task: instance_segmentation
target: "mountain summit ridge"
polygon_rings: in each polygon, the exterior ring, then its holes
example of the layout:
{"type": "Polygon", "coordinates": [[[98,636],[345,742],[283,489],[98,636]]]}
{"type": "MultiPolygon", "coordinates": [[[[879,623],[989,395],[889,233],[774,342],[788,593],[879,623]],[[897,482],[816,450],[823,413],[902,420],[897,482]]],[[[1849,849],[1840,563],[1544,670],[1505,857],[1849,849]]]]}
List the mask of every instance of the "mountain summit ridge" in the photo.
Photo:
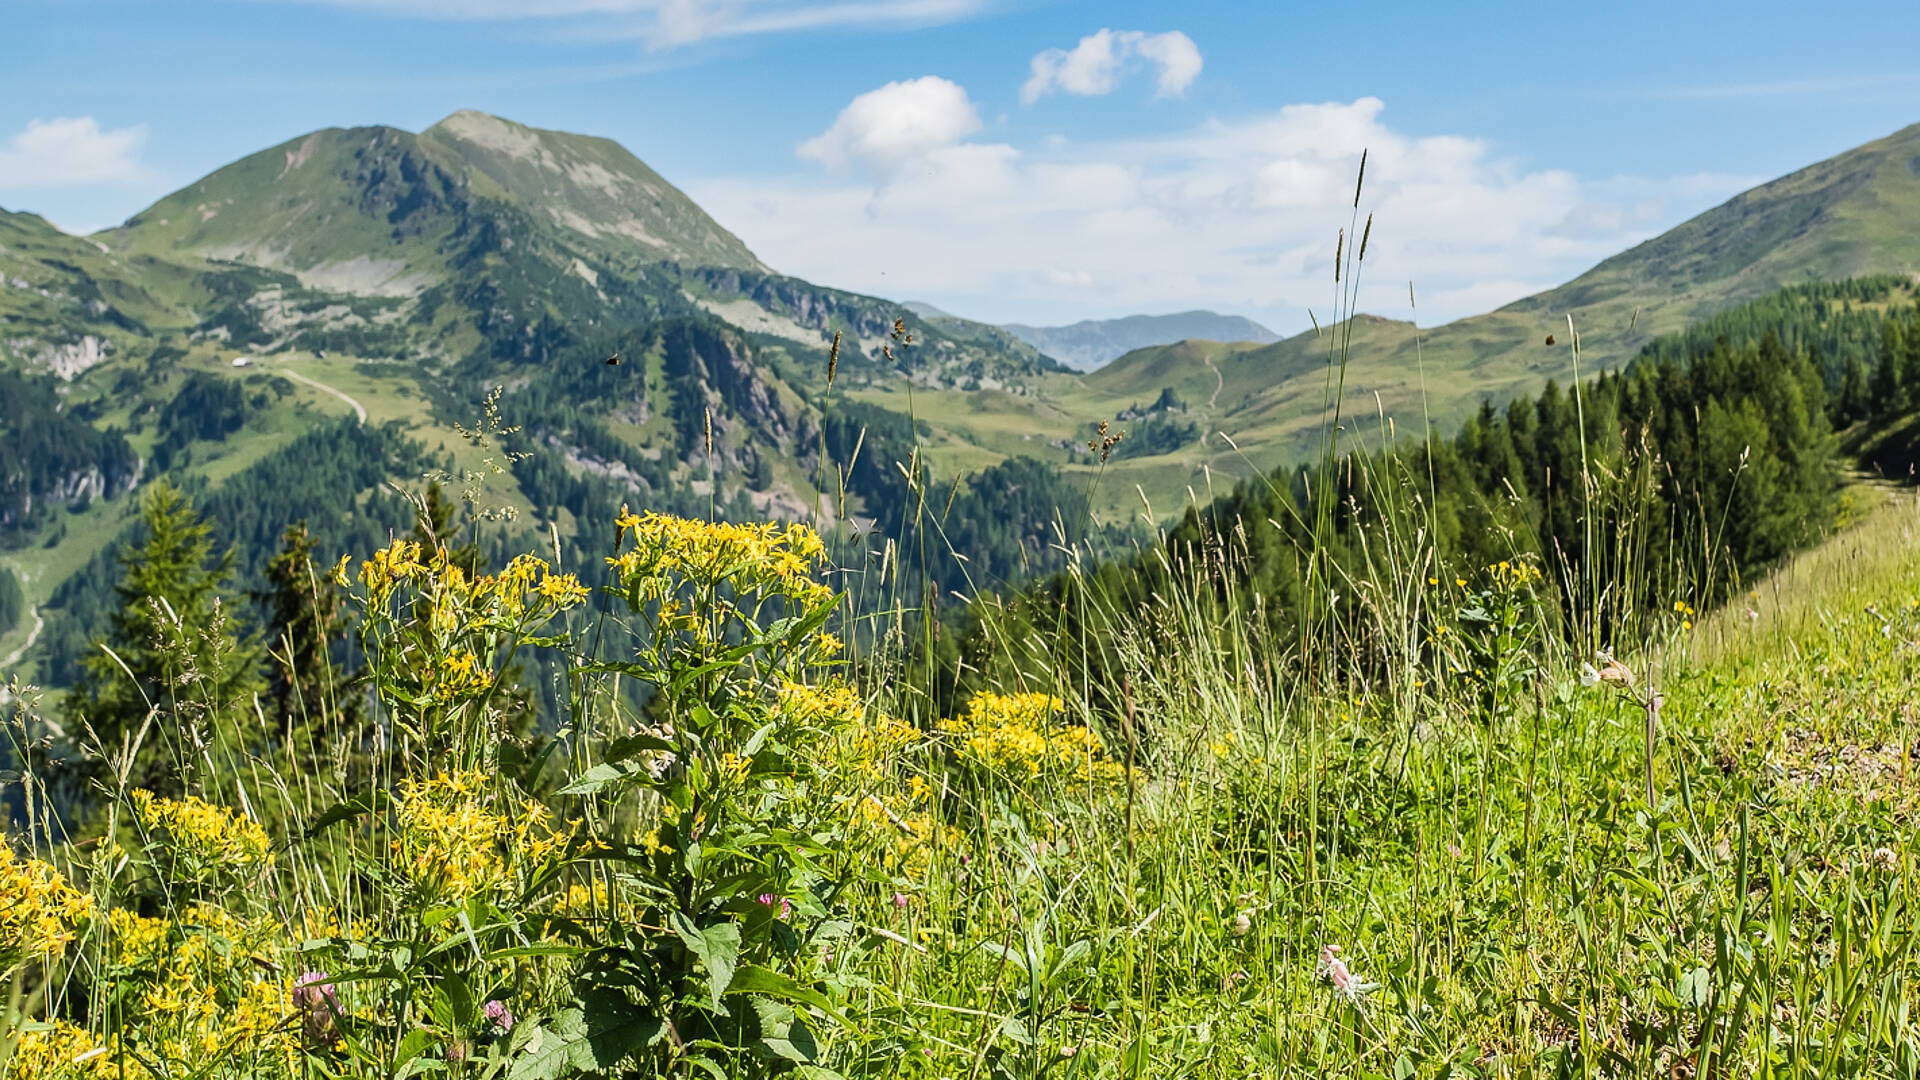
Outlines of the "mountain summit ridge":
{"type": "Polygon", "coordinates": [[[115,249],[240,262],[294,274],[308,287],[362,295],[411,296],[444,277],[479,237],[514,217],[548,226],[571,247],[624,267],[656,262],[765,271],[766,265],[678,189],[613,140],[534,128],[473,110],[461,110],[417,134],[385,125],[315,130],[238,160],[160,199],[119,227],[96,234],[115,249]]]}

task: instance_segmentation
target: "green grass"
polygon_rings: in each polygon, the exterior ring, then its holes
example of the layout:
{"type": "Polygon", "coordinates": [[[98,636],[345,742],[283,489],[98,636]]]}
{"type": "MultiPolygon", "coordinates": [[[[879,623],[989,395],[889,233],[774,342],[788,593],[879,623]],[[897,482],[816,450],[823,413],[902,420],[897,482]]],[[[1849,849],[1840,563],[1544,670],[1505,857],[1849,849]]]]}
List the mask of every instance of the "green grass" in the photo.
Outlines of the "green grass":
{"type": "MultiPolygon", "coordinates": [[[[988,758],[927,713],[921,690],[880,652],[853,668],[867,717],[902,716],[911,732],[881,749],[826,731],[807,736],[814,800],[798,819],[842,839],[813,855],[820,891],[841,872],[855,884],[799,905],[788,921],[799,949],[764,959],[827,994],[833,1010],[805,1006],[816,1064],[848,1077],[1738,1076],[1904,1076],[1920,1066],[1920,1027],[1911,1017],[1920,971],[1912,946],[1915,783],[1906,764],[1920,644],[1920,504],[1911,491],[1859,488],[1849,526],[1693,627],[1675,612],[1624,663],[1635,689],[1581,680],[1587,663],[1540,627],[1530,586],[1487,570],[1462,585],[1397,582],[1419,600],[1407,629],[1429,639],[1372,674],[1311,688],[1295,664],[1214,611],[1204,589],[1177,586],[1119,628],[1127,715],[1092,710],[1086,688],[1063,683],[1048,641],[1010,642],[1007,692],[1041,690],[1064,699],[1052,730],[1099,732],[1092,759],[1031,749],[1018,720],[998,729],[1015,749],[988,758]],[[954,832],[927,846],[853,828],[865,792],[943,822],[954,832]],[[1328,945],[1362,988],[1343,995],[1320,970],[1328,945]],[[1640,689],[1650,680],[1663,697],[1652,741],[1640,689]],[[1491,690],[1464,674],[1469,656],[1493,656],[1491,690]],[[1496,609],[1499,633],[1461,614],[1496,609]],[[941,796],[916,803],[902,793],[918,782],[941,796]]],[[[339,927],[287,962],[340,972],[359,941],[377,949],[415,917],[342,858],[348,850],[381,863],[386,823],[303,841],[303,822],[346,793],[323,775],[287,776],[271,755],[237,760],[205,794],[239,809],[238,795],[287,840],[271,880],[294,905],[266,908],[238,893],[211,893],[278,956],[300,939],[294,912],[328,908],[339,927]]],[[[438,1061],[461,1039],[479,1062],[531,1053],[527,1039],[569,1001],[566,954],[458,962],[461,978],[505,1001],[524,1028],[496,1036],[438,1006],[397,1022],[388,975],[341,990],[371,1062],[414,1051],[438,1061]]],[[[609,840],[644,833],[648,817],[605,816],[550,790],[545,804],[609,840]]],[[[617,734],[636,720],[591,692],[575,701],[578,729],[617,734]]],[[[238,1046],[200,1061],[217,1075],[280,1075],[238,1046]]],[[[120,969],[86,968],[102,946],[95,931],[78,945],[75,987],[120,969]]],[[[639,869],[600,879],[636,904],[649,904],[639,869]]],[[[537,887],[507,910],[533,921],[557,901],[537,887]]],[[[311,1064],[359,1077],[372,1066],[334,1049],[311,1064]]],[[[715,1052],[734,1076],[767,1073],[758,1057],[715,1052]]],[[[589,737],[561,771],[579,777],[605,744],[589,737]]],[[[719,918],[760,934],[746,902],[719,918]]],[[[134,880],[91,878],[99,902],[134,880]]],[[[422,670],[431,660],[394,654],[390,671],[422,670]]],[[[605,924],[588,920],[582,944],[607,943],[605,924]]],[[[771,799],[786,781],[768,772],[758,788],[771,799]]],[[[567,553],[568,565],[593,565],[597,553],[567,553]]],[[[499,927],[477,926],[484,952],[499,927]]]]}
{"type": "MultiPolygon", "coordinates": [[[[1111,620],[1116,662],[1098,686],[1044,633],[990,643],[967,661],[994,683],[952,717],[908,644],[937,632],[898,589],[897,553],[877,552],[827,627],[871,647],[837,670],[795,667],[812,634],[744,601],[774,578],[740,579],[710,592],[634,569],[609,617],[530,618],[441,571],[406,578],[448,602],[372,601],[365,696],[333,683],[287,719],[208,689],[193,635],[161,627],[182,673],[157,706],[151,738],[191,766],[186,785],[228,815],[206,833],[126,825],[134,797],[108,773],[94,804],[119,813],[114,848],[39,824],[36,849],[106,909],[150,917],[183,965],[130,960],[109,920],[75,921],[76,941],[27,964],[0,1046],[38,1053],[43,1017],[79,1025],[76,1046],[113,1043],[89,1076],[140,1051],[183,1077],[448,1073],[525,1080],[616,1070],[629,1050],[656,1075],[1028,1078],[1898,1076],[1917,1074],[1913,723],[1920,664],[1920,504],[1910,490],[1857,485],[1835,536],[1703,617],[1678,607],[1654,620],[1617,668],[1570,645],[1598,615],[1575,611],[1562,638],[1538,583],[1492,567],[1455,584],[1427,578],[1428,542],[1388,513],[1366,575],[1332,582],[1297,654],[1264,639],[1203,567],[1173,566],[1172,586],[1111,620]],[[514,699],[486,681],[536,649],[561,651],[564,739],[538,769],[514,699]],[[448,839],[501,879],[455,902],[407,855],[448,839]],[[658,586],[694,617],[635,653],[618,624],[670,617],[630,599],[658,586]],[[338,989],[340,1041],[305,1036],[314,1015],[293,977],[322,970],[338,989]],[[474,799],[434,818],[400,781],[441,777],[467,769],[474,799]],[[194,847],[242,833],[241,818],[268,831],[274,863],[212,859],[194,847]],[[856,700],[813,715],[786,705],[785,679],[850,683],[856,700]],[[637,711],[621,680],[664,668],[670,701],[637,711]],[[443,681],[465,670],[483,677],[450,700],[443,681]],[[489,999],[513,1014],[507,1025],[482,1020],[489,999]],[[703,643],[701,620],[737,620],[703,643]],[[545,851],[546,830],[584,842],[545,851]]],[[[1302,453],[1324,414],[1330,339],[1308,336],[1257,348],[1194,343],[1133,355],[1094,377],[1046,376],[1041,392],[864,389],[854,396],[932,421],[926,452],[940,476],[1081,437],[1087,423],[1173,387],[1211,429],[1205,446],[1108,464],[1095,491],[1095,514],[1165,518],[1275,458],[1302,453]]],[[[1343,444],[1392,442],[1427,407],[1440,419],[1561,368],[1536,308],[1523,304],[1422,337],[1423,383],[1409,324],[1360,317],[1350,325],[1343,444]]],[[[230,350],[199,345],[179,365],[235,378],[282,366],[350,395],[480,477],[480,503],[531,509],[485,451],[430,420],[414,378],[346,356],[285,356],[233,370],[230,350]]],[[[1587,355],[1608,356],[1756,282],[1744,249],[1701,249],[1672,268],[1695,288],[1623,329],[1641,270],[1667,257],[1659,242],[1575,282],[1587,355]]],[[[9,554],[36,601],[122,529],[130,499],[78,514],[56,546],[9,554]]],[[[192,466],[214,482],[342,401],[302,384],[240,445],[192,466]]],[[[13,714],[16,761],[36,799],[48,793],[41,724],[28,697],[13,714]]],[[[1826,190],[1819,175],[1781,181],[1780,214],[1826,190]]],[[[606,552],[566,549],[562,561],[596,579],[606,552]]]]}

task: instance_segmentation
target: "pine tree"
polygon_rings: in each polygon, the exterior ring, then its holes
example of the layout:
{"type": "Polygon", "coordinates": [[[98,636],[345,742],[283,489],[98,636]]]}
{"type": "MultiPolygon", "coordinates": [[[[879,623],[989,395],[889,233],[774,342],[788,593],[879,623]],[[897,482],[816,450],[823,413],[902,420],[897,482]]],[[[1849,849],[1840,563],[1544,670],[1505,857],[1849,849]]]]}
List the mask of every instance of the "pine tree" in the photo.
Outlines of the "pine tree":
{"type": "Polygon", "coordinates": [[[326,567],[317,567],[312,560],[316,544],[303,520],[285,529],[280,552],[268,563],[264,573],[267,587],[259,596],[266,609],[269,654],[271,659],[269,687],[280,729],[285,731],[319,716],[325,709],[345,704],[344,681],[334,661],[333,647],[346,636],[347,621],[338,590],[329,582],[326,567]]]}
{"type": "Polygon", "coordinates": [[[1895,320],[1890,319],[1882,324],[1880,345],[1872,386],[1874,413],[1879,416],[1893,415],[1905,410],[1910,389],[1905,383],[1903,339],[1899,325],[1895,320]]]}
{"type": "Polygon", "coordinates": [[[1838,423],[1849,424],[1867,417],[1870,413],[1870,400],[1869,375],[1865,364],[1859,354],[1850,352],[1846,361],[1839,396],[1838,423]]]}
{"type": "MultiPolygon", "coordinates": [[[[142,536],[121,550],[117,609],[111,614],[109,634],[84,661],[81,678],[66,706],[69,734],[93,733],[85,742],[111,760],[128,754],[126,784],[169,795],[185,791],[191,777],[215,760],[214,747],[224,742],[231,749],[237,726],[259,684],[260,646],[237,623],[240,609],[229,588],[234,552],[214,556],[210,529],[185,495],[163,478],[142,496],[142,536]]],[[[105,778],[104,761],[96,757],[79,769],[88,777],[105,778]]]]}

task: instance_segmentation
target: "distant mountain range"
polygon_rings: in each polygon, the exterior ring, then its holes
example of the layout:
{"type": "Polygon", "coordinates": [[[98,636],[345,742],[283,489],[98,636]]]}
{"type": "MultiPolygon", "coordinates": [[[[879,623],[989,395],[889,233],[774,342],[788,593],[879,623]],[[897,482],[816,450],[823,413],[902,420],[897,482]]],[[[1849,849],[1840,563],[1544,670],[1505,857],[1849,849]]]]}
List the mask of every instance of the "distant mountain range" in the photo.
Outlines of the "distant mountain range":
{"type": "Polygon", "coordinates": [[[1105,320],[1084,320],[1068,325],[1047,327],[1003,323],[1000,327],[1049,356],[1081,371],[1092,371],[1133,350],[1191,339],[1225,342],[1272,343],[1281,337],[1252,319],[1201,310],[1164,315],[1135,315],[1105,320]]]}
{"type": "MultiPolygon", "coordinates": [[[[1163,315],[1137,315],[1108,319],[1090,319],[1059,326],[1036,326],[1014,323],[999,324],[1001,329],[1077,371],[1092,371],[1131,351],[1189,340],[1266,344],[1280,340],[1280,336],[1254,320],[1202,310],[1163,315]]],[[[909,301],[903,305],[929,320],[956,319],[954,315],[926,302],[909,301]]]]}
{"type": "Polygon", "coordinates": [[[75,457],[59,476],[0,478],[0,560],[24,574],[32,603],[113,541],[127,501],[116,494],[164,461],[212,486],[317,425],[364,414],[371,425],[393,420],[455,472],[485,473],[482,451],[460,433],[491,386],[542,457],[510,474],[486,474],[487,498],[577,534],[590,490],[642,505],[700,504],[783,517],[834,509],[844,483],[821,463],[822,434],[889,423],[946,480],[1022,455],[1091,475],[1083,443],[1101,418],[1154,431],[1105,465],[1093,502],[1107,516],[1136,516],[1142,493],[1162,516],[1189,496],[1312,452],[1336,341],[1349,342],[1346,413],[1401,436],[1574,373],[1566,325],[1579,330],[1581,375],[1626,363],[1653,337],[1787,284],[1920,269],[1920,124],[1751,190],[1545,293],[1431,330],[1372,316],[1280,340],[1253,321],[1201,311],[1041,327],[993,325],[784,276],[629,151],[606,139],[535,129],[481,113],[458,112],[419,134],[382,126],[313,131],[219,169],[111,229],[79,239],[30,214],[0,211],[0,373],[53,377],[55,412],[33,429],[75,457]],[[95,462],[83,426],[111,435],[95,462]],[[217,399],[231,405],[214,424],[196,411],[217,399]]]}

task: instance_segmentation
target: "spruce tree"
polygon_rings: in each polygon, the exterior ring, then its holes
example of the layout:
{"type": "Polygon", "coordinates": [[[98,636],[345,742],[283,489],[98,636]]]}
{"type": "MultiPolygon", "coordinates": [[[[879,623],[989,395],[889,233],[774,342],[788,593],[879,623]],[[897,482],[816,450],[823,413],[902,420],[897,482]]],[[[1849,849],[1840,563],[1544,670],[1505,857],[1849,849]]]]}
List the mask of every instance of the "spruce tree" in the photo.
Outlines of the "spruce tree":
{"type": "Polygon", "coordinates": [[[1876,416],[1894,415],[1905,410],[1910,389],[1905,383],[1903,336],[1897,321],[1890,319],[1882,324],[1880,345],[1873,380],[1873,410],[1876,416]]]}
{"type": "Polygon", "coordinates": [[[191,779],[232,749],[259,682],[260,646],[239,624],[240,609],[230,589],[233,551],[214,556],[211,531],[184,494],[163,478],[152,485],[141,499],[142,535],[119,552],[118,608],[111,614],[109,633],[84,660],[79,682],[66,704],[68,734],[99,753],[75,768],[89,779],[107,780],[110,765],[124,762],[126,786],[172,796],[186,790],[191,779]]]}
{"type": "Polygon", "coordinates": [[[272,660],[269,686],[280,730],[288,731],[345,702],[342,677],[334,661],[333,647],[346,637],[347,621],[339,592],[329,580],[327,568],[313,562],[316,543],[303,520],[285,529],[280,550],[265,568],[266,589],[259,596],[266,610],[269,654],[272,660]]]}

